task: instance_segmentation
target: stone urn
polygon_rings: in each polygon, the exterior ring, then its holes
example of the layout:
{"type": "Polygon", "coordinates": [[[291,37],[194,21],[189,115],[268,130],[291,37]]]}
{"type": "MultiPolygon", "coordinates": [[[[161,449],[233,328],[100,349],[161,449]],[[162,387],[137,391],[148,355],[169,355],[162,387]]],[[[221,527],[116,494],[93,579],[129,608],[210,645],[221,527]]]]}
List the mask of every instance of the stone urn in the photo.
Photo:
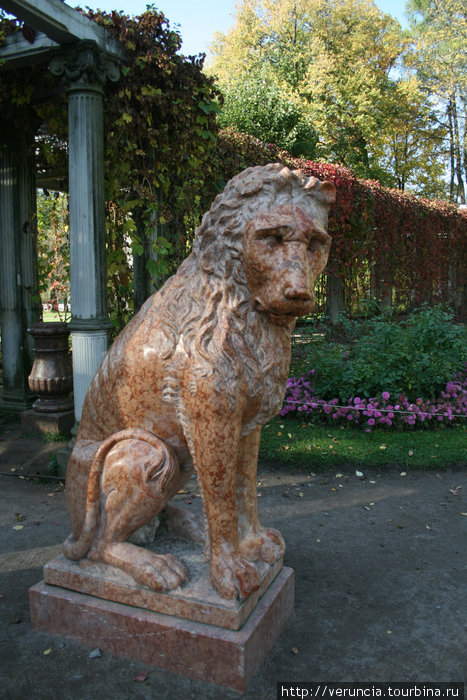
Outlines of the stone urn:
{"type": "Polygon", "coordinates": [[[73,401],[69,396],[73,386],[72,371],[68,343],[68,339],[70,332],[66,323],[60,322],[54,322],[48,323],[40,322],[32,324],[28,330],[34,341],[33,349],[35,358],[31,372],[28,378],[29,387],[38,397],[33,405],[34,410],[40,413],[58,413],[73,410],[73,401]]]}

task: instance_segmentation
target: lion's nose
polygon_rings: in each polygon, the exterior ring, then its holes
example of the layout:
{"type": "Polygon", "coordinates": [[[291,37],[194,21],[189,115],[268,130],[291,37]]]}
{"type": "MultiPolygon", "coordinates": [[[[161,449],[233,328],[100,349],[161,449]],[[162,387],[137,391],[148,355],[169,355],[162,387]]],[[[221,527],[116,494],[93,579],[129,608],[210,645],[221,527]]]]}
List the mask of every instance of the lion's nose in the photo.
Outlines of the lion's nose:
{"type": "Polygon", "coordinates": [[[309,301],[312,297],[310,293],[307,289],[300,289],[292,287],[288,287],[284,292],[284,296],[289,300],[302,301],[309,301]]]}

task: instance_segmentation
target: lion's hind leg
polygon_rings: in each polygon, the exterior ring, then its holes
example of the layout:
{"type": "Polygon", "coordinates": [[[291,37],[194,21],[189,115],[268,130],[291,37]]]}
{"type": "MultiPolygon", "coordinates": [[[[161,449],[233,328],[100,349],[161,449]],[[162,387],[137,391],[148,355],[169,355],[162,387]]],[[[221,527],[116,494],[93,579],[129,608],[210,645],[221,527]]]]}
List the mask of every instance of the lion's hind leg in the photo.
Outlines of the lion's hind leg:
{"type": "Polygon", "coordinates": [[[147,431],[135,429],[128,429],[108,438],[108,449],[103,448],[91,471],[88,488],[88,511],[91,515],[83,527],[84,539],[94,535],[86,555],[90,560],[103,562],[118,567],[133,577],[136,582],[156,590],[170,590],[180,585],[188,577],[184,568],[172,555],[159,555],[126,541],[131,535],[161,511],[172,496],[178,480],[178,462],[170,447],[159,437],[147,431]]]}

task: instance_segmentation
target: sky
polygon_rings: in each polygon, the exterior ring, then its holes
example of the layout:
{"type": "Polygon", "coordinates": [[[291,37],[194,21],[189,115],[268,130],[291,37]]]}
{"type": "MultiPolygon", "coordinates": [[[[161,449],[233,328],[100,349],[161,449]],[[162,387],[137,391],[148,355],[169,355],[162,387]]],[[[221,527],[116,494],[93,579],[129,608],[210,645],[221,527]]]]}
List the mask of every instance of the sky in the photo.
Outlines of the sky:
{"type": "MultiPolygon", "coordinates": [[[[162,11],[170,23],[171,28],[176,28],[177,23],[183,40],[182,51],[185,55],[197,54],[203,52],[208,53],[208,44],[212,41],[214,33],[218,31],[225,33],[233,23],[236,0],[158,0],[153,2],[158,10],[162,11]]],[[[123,10],[127,15],[135,16],[145,11],[147,4],[152,0],[83,0],[79,4],[83,7],[87,6],[93,9],[101,9],[107,12],[114,10],[123,10]]],[[[398,19],[402,26],[408,25],[404,14],[405,0],[375,0],[375,4],[383,11],[398,19]]],[[[75,6],[78,2],[66,0],[68,5],[75,6]]]]}

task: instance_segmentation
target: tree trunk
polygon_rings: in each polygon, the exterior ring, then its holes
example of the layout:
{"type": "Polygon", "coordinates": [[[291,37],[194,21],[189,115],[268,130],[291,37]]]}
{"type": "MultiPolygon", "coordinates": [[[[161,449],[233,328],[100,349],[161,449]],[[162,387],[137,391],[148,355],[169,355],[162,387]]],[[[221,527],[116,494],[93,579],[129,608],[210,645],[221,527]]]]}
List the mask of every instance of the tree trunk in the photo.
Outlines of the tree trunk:
{"type": "Polygon", "coordinates": [[[453,117],[452,116],[452,100],[450,99],[448,103],[447,112],[448,119],[449,139],[449,148],[450,170],[450,178],[449,197],[451,201],[455,201],[455,165],[454,142],[453,117]]]}
{"type": "Polygon", "coordinates": [[[328,269],[327,276],[327,287],[326,310],[326,314],[330,319],[332,323],[337,322],[339,315],[345,310],[344,299],[344,279],[334,271],[328,269]]]}
{"type": "Polygon", "coordinates": [[[452,101],[452,112],[454,132],[454,141],[455,159],[457,182],[457,194],[459,203],[464,204],[465,202],[465,190],[462,172],[463,168],[461,154],[461,149],[459,127],[456,102],[455,97],[452,101]]]}

